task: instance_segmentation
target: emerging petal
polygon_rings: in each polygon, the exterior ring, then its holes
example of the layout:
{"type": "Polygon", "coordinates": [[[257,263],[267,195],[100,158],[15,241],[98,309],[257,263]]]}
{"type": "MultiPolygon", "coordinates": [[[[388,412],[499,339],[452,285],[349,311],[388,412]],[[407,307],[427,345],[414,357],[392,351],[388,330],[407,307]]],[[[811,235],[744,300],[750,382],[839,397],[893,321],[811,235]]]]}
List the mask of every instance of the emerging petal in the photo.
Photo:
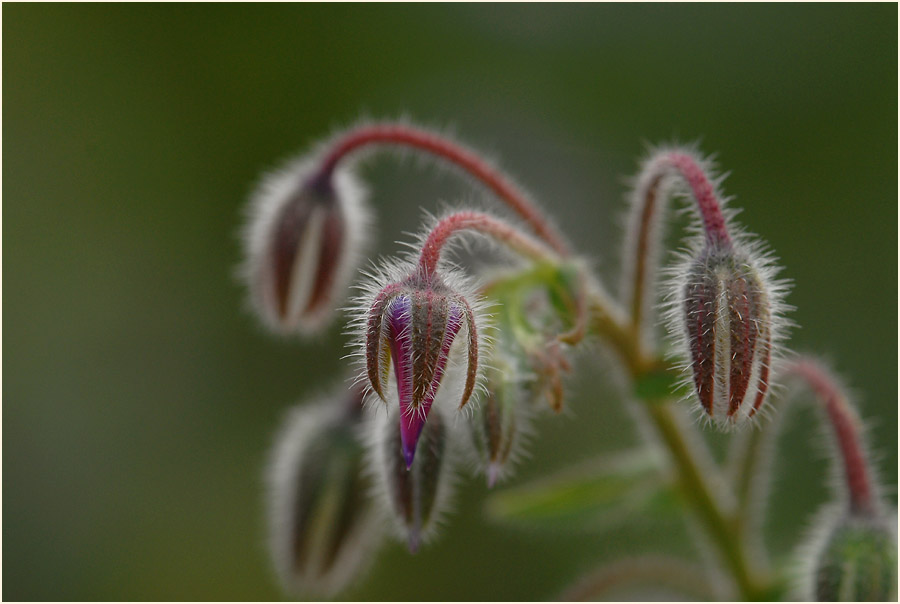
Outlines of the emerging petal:
{"type": "Polygon", "coordinates": [[[373,390],[386,402],[389,368],[393,366],[400,417],[400,432],[403,456],[408,467],[412,464],[420,434],[446,374],[454,343],[461,330],[465,327],[467,341],[461,344],[467,357],[466,375],[459,407],[463,407],[471,397],[478,377],[478,333],[475,313],[466,298],[450,289],[438,275],[414,271],[405,278],[383,287],[374,294],[369,303],[363,331],[365,336],[364,351],[367,378],[373,390]]]}
{"type": "Polygon", "coordinates": [[[398,296],[391,302],[386,313],[386,328],[396,377],[400,411],[402,450],[408,468],[412,464],[417,442],[443,377],[452,344],[462,325],[464,310],[460,305],[430,290],[426,290],[398,296]]]}

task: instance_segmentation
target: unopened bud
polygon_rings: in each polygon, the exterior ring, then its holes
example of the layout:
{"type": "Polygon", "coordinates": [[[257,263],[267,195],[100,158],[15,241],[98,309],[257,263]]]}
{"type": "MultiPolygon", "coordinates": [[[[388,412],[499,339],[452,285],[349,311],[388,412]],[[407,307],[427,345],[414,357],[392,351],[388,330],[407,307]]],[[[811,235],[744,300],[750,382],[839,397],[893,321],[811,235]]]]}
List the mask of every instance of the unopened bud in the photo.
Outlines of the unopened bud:
{"type": "Polygon", "coordinates": [[[245,237],[245,259],[242,270],[254,308],[267,326],[280,333],[317,331],[326,324],[332,312],[343,299],[351,276],[358,263],[368,221],[363,189],[347,169],[339,168],[324,174],[316,172],[316,163],[301,158],[290,163],[283,169],[265,177],[252,197],[245,237]]]}
{"type": "Polygon", "coordinates": [[[466,298],[449,287],[440,276],[414,271],[407,279],[387,285],[377,293],[367,312],[364,351],[367,375],[373,391],[385,401],[392,359],[399,405],[400,436],[406,468],[413,463],[417,443],[445,373],[454,343],[461,331],[465,334],[466,375],[460,396],[459,408],[464,407],[472,395],[477,379],[479,347],[475,313],[466,298]]]}
{"type": "Polygon", "coordinates": [[[419,451],[411,465],[407,466],[398,419],[399,411],[394,409],[385,417],[381,413],[373,424],[373,460],[376,465],[375,472],[384,502],[394,520],[400,535],[414,554],[422,543],[432,537],[439,521],[448,506],[453,480],[453,465],[456,454],[453,429],[442,411],[434,411],[422,430],[419,442],[419,451]]]}
{"type": "Polygon", "coordinates": [[[533,405],[535,380],[525,375],[514,357],[496,356],[491,359],[491,366],[486,373],[486,385],[487,393],[470,422],[478,466],[485,475],[489,487],[493,487],[498,481],[510,473],[529,433],[533,405]]]}
{"type": "Polygon", "coordinates": [[[268,473],[269,546],[277,572],[286,590],[292,592],[333,595],[360,574],[382,536],[380,513],[369,496],[371,485],[363,470],[365,449],[358,440],[362,418],[361,393],[357,388],[349,393],[344,389],[338,395],[315,404],[298,406],[290,412],[275,442],[268,473]]]}
{"type": "Polygon", "coordinates": [[[738,252],[730,245],[710,245],[693,259],[686,271],[679,292],[680,331],[684,334],[695,394],[705,415],[723,427],[732,426],[753,415],[761,408],[769,389],[769,377],[775,339],[773,332],[773,291],[765,275],[748,256],[738,252]]]}
{"type": "Polygon", "coordinates": [[[818,542],[811,552],[812,562],[804,596],[819,601],[897,601],[897,572],[898,568],[896,528],[887,521],[871,517],[849,514],[842,517],[836,522],[827,522],[824,533],[818,537],[818,542]]]}

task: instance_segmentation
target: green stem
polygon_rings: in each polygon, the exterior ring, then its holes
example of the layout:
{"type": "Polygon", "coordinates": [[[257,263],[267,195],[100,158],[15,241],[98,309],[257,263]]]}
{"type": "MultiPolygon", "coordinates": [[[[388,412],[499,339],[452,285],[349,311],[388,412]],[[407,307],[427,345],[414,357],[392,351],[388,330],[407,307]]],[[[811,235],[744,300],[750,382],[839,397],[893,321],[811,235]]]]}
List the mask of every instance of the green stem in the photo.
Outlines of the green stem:
{"type": "MultiPolygon", "coordinates": [[[[730,520],[730,515],[723,510],[697,460],[681,427],[675,420],[671,407],[663,401],[649,401],[646,407],[650,418],[673,461],[687,500],[723,557],[723,563],[731,572],[743,598],[747,600],[763,600],[772,597],[773,587],[767,577],[762,577],[751,564],[743,532],[740,526],[730,520]]],[[[659,356],[645,354],[634,332],[618,308],[603,297],[594,295],[590,305],[592,319],[590,324],[593,331],[607,339],[619,353],[630,372],[633,380],[637,381],[655,369],[667,365],[659,356]]]]}
{"type": "Polygon", "coordinates": [[[751,567],[740,533],[723,512],[708,483],[699,470],[699,465],[690,449],[682,431],[676,422],[669,406],[663,403],[652,403],[647,406],[649,415],[673,460],[686,496],[701,522],[724,557],[724,564],[731,572],[744,599],[753,601],[767,599],[768,587],[751,567]]]}

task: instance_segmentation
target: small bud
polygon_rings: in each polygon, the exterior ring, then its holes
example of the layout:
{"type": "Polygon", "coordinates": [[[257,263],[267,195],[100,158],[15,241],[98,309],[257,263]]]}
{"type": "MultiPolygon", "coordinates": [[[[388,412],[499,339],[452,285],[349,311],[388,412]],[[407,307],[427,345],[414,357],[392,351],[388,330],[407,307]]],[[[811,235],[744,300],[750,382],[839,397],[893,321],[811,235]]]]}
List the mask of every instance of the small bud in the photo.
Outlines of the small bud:
{"type": "Polygon", "coordinates": [[[775,346],[780,339],[775,311],[778,307],[781,285],[770,286],[770,268],[755,262],[746,254],[728,243],[708,245],[678,272],[685,276],[676,278],[678,322],[675,331],[683,336],[684,345],[690,362],[691,380],[703,413],[722,427],[731,427],[755,415],[764,402],[770,386],[770,371],[775,346]]]}
{"type": "Polygon", "coordinates": [[[286,591],[332,595],[343,588],[362,571],[382,535],[380,513],[369,497],[371,486],[363,470],[365,449],[357,439],[362,420],[361,393],[359,389],[348,392],[344,389],[338,395],[315,404],[298,406],[291,411],[276,439],[268,472],[269,546],[278,574],[286,591]]]}
{"type": "Polygon", "coordinates": [[[525,377],[512,358],[494,358],[486,374],[487,393],[482,403],[475,412],[470,424],[478,465],[486,477],[488,486],[492,487],[511,470],[529,432],[534,380],[525,377]]]}
{"type": "Polygon", "coordinates": [[[367,311],[364,349],[367,376],[374,392],[385,401],[392,359],[400,411],[400,434],[406,466],[411,467],[419,437],[444,376],[453,345],[461,331],[465,332],[466,375],[458,407],[464,407],[472,395],[477,379],[479,344],[475,313],[466,298],[452,290],[439,275],[416,270],[404,280],[387,285],[378,292],[367,311]]]}
{"type": "Polygon", "coordinates": [[[407,458],[403,450],[402,431],[398,427],[399,411],[395,408],[385,415],[380,414],[372,423],[372,458],[375,464],[374,473],[381,492],[381,498],[394,520],[400,536],[406,541],[410,551],[415,553],[421,543],[432,536],[442,515],[448,506],[453,480],[453,461],[456,455],[453,431],[444,411],[435,411],[423,427],[420,437],[419,451],[411,465],[407,465],[407,458]]]}
{"type": "Polygon", "coordinates": [[[889,521],[846,513],[835,522],[832,517],[823,516],[824,524],[813,544],[806,548],[808,570],[806,574],[803,598],[819,601],[897,601],[897,571],[898,567],[896,529],[889,521]]]}
{"type": "Polygon", "coordinates": [[[341,167],[325,173],[316,170],[317,163],[301,159],[288,163],[285,168],[265,177],[252,197],[244,240],[245,258],[242,273],[249,289],[253,307],[266,325],[280,333],[313,332],[325,326],[333,310],[342,300],[353,272],[358,265],[360,252],[366,237],[365,230],[369,221],[364,201],[365,193],[350,171],[341,167]]]}

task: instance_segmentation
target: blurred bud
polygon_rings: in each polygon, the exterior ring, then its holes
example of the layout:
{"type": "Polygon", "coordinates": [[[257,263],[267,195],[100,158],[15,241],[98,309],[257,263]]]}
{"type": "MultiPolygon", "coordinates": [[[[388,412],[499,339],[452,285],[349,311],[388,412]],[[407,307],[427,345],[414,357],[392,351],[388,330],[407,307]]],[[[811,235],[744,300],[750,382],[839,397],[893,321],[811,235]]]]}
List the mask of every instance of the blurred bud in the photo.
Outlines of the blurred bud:
{"type": "Polygon", "coordinates": [[[372,440],[374,471],[382,497],[402,537],[406,541],[411,552],[415,553],[421,543],[432,536],[442,515],[448,506],[453,479],[453,460],[456,455],[452,429],[442,410],[435,411],[422,429],[418,454],[409,466],[403,449],[402,432],[398,427],[398,410],[394,409],[385,416],[379,416],[372,424],[373,436],[372,440]]]}
{"type": "Polygon", "coordinates": [[[554,338],[547,341],[544,346],[531,351],[530,360],[537,379],[537,388],[554,412],[559,413],[563,410],[565,396],[563,379],[565,375],[571,372],[571,364],[565,352],[563,344],[554,338]]]}
{"type": "Polygon", "coordinates": [[[500,358],[494,357],[491,361],[491,366],[486,372],[487,395],[482,403],[476,410],[470,424],[478,465],[486,476],[488,486],[493,487],[498,480],[509,474],[523,446],[529,432],[534,380],[525,377],[514,359],[510,357],[500,358]]]}
{"type": "Polygon", "coordinates": [[[285,168],[265,177],[252,197],[244,240],[245,258],[242,270],[254,309],[268,327],[281,333],[317,331],[326,325],[332,312],[342,301],[353,271],[357,268],[369,221],[364,201],[364,191],[348,169],[338,168],[326,173],[316,172],[316,163],[301,159],[290,162],[285,168]]]}
{"type": "Polygon", "coordinates": [[[469,401],[477,380],[479,346],[475,313],[466,298],[449,287],[439,275],[415,271],[402,281],[389,284],[378,292],[367,312],[365,332],[365,359],[367,375],[373,390],[384,400],[392,359],[400,411],[400,435],[406,468],[413,463],[417,442],[443,378],[456,336],[465,326],[467,369],[459,405],[460,409],[469,401]]]}
{"type": "Polygon", "coordinates": [[[824,522],[811,549],[805,597],[820,601],[897,601],[897,574],[898,566],[896,528],[886,521],[867,516],[845,514],[835,523],[832,517],[823,516],[824,522]]]}
{"type": "Polygon", "coordinates": [[[777,341],[773,316],[773,299],[779,292],[769,284],[766,270],[762,270],[745,254],[736,252],[732,245],[709,245],[689,262],[679,286],[679,333],[684,333],[694,389],[704,414],[722,427],[731,427],[752,416],[761,408],[769,389],[769,377],[774,345],[777,341]]]}
{"type": "Polygon", "coordinates": [[[363,471],[364,449],[358,439],[362,416],[360,389],[342,390],[339,394],[318,403],[295,407],[287,417],[274,445],[268,472],[269,546],[277,572],[286,591],[332,595],[343,588],[363,570],[383,534],[379,512],[369,496],[371,485],[363,471]]]}

